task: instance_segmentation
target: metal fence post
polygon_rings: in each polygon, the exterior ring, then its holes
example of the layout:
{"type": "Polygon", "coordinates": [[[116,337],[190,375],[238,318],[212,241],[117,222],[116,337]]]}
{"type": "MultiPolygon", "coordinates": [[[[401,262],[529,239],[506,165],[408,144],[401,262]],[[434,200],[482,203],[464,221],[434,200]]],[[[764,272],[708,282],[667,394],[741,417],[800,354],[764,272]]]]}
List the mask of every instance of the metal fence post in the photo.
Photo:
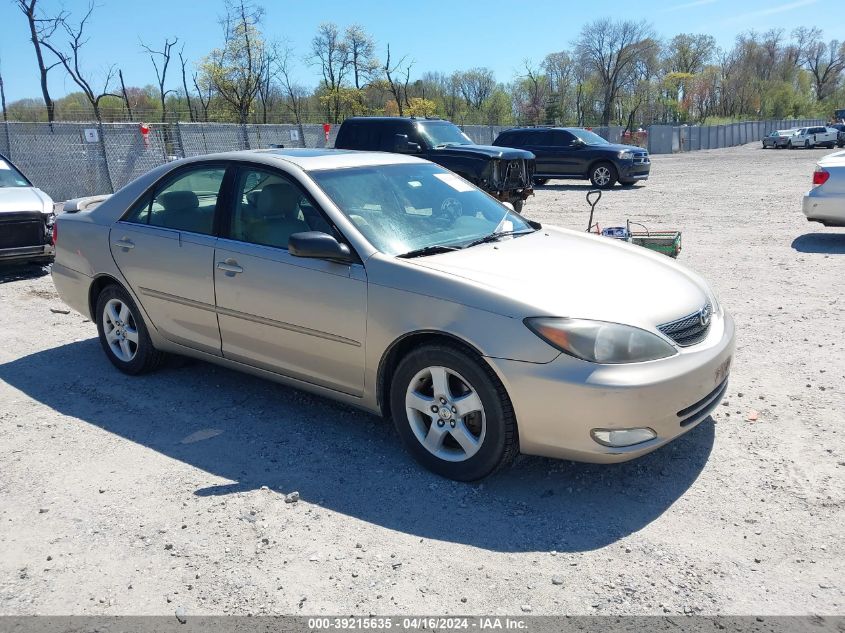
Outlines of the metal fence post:
{"type": "Polygon", "coordinates": [[[115,190],[114,185],[109,167],[107,151],[106,151],[104,127],[102,121],[98,121],[99,139],[99,143],[108,184],[110,189],[110,193],[114,193],[115,190]]]}

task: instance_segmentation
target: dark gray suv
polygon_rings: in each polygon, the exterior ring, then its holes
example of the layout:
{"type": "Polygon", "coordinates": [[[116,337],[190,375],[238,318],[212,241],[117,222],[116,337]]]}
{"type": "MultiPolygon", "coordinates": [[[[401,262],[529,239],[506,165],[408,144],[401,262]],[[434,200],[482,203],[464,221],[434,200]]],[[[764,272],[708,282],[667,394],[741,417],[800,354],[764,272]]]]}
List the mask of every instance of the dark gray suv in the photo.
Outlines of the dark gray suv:
{"type": "Polygon", "coordinates": [[[612,144],[591,131],[579,128],[540,127],[536,128],[516,128],[503,131],[492,144],[499,146],[519,148],[530,151],[536,156],[535,183],[544,184],[550,179],[589,179],[595,187],[611,188],[617,181],[626,187],[648,178],[650,171],[650,160],[647,150],[634,146],[612,144]]]}

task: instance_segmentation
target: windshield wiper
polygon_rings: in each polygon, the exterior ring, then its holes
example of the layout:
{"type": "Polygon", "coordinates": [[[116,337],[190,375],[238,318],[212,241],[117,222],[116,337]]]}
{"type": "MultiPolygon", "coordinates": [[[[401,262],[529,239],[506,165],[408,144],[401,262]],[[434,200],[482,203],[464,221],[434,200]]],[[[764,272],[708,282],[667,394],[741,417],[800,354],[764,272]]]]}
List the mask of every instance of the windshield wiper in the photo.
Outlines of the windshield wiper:
{"type": "Polygon", "coordinates": [[[465,245],[464,248],[469,248],[478,245],[495,241],[503,237],[510,236],[514,236],[532,233],[535,232],[535,229],[523,229],[519,230],[513,230],[494,232],[481,238],[475,240],[465,245]]]}
{"type": "Polygon", "coordinates": [[[457,247],[442,245],[432,245],[416,249],[396,256],[400,258],[411,258],[437,254],[459,250],[457,247]]]}

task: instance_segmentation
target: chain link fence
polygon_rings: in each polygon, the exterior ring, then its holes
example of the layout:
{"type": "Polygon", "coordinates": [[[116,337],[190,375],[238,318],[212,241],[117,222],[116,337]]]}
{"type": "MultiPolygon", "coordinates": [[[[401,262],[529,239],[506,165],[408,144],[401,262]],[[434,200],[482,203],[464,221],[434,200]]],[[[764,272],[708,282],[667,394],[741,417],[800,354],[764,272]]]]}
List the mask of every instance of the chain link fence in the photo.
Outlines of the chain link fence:
{"type": "MultiPolygon", "coordinates": [[[[320,148],[333,147],[339,125],[333,125],[327,139],[322,125],[192,123],[150,124],[143,127],[136,123],[34,123],[4,122],[0,127],[0,151],[15,163],[33,183],[58,201],[78,197],[112,192],[157,166],[179,158],[227,151],[279,147],[320,148]]],[[[644,135],[624,135],[622,126],[599,127],[592,130],[613,143],[645,144],[653,154],[728,147],[758,140],[773,130],[824,124],[821,120],[794,120],[756,121],[714,126],[650,126],[644,135]]],[[[462,129],[477,144],[490,145],[506,126],[466,125],[462,129]]]]}

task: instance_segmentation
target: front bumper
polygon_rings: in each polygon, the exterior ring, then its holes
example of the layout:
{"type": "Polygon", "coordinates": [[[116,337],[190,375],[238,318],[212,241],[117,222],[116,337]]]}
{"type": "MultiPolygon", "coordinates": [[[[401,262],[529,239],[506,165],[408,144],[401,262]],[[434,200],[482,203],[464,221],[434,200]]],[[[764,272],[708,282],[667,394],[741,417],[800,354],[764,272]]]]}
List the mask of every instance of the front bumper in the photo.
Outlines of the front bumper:
{"type": "Polygon", "coordinates": [[[647,180],[650,174],[650,162],[648,163],[644,163],[624,164],[618,167],[619,178],[622,180],[647,180]]]}
{"type": "Polygon", "coordinates": [[[802,203],[802,211],[809,221],[819,222],[826,226],[845,226],[845,196],[840,193],[826,195],[823,185],[809,191],[804,195],[802,203]]]}
{"type": "Polygon", "coordinates": [[[7,263],[17,261],[24,261],[42,259],[49,259],[54,257],[55,251],[53,245],[47,244],[48,245],[28,246],[6,248],[0,249],[0,262],[7,263]]]}
{"type": "Polygon", "coordinates": [[[706,340],[670,358],[642,363],[619,365],[602,365],[590,363],[562,354],[550,363],[540,364],[498,359],[487,359],[503,381],[512,401],[517,418],[521,453],[596,463],[622,462],[647,454],[690,430],[707,417],[718,404],[726,391],[728,373],[734,349],[734,322],[726,312],[715,316],[706,340]],[[628,447],[613,447],[599,444],[590,435],[592,429],[626,429],[650,427],[656,434],[656,438],[628,447]]]}

